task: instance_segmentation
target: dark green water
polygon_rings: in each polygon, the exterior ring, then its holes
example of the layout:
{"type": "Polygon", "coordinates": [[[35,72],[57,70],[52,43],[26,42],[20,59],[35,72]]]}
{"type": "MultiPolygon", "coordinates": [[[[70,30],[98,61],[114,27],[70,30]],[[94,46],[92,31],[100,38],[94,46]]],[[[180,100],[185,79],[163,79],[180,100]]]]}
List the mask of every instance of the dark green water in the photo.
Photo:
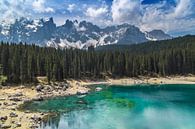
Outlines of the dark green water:
{"type": "Polygon", "coordinates": [[[172,85],[150,86],[133,86],[129,87],[115,86],[108,87],[101,85],[97,87],[103,87],[103,90],[99,92],[92,92],[85,96],[78,96],[62,97],[41,101],[43,102],[33,102],[26,104],[25,108],[36,111],[49,112],[57,112],[58,116],[53,118],[49,118],[48,122],[42,124],[39,128],[48,129],[195,129],[195,85],[172,85]]]}

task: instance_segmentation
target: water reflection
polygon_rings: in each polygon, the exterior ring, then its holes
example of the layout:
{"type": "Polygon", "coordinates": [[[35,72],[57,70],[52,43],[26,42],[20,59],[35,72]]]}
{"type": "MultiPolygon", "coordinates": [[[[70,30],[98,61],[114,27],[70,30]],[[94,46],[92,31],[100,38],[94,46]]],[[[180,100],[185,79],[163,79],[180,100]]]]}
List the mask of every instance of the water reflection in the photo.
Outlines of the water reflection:
{"type": "MultiPolygon", "coordinates": [[[[195,129],[195,124],[194,120],[195,112],[194,108],[195,106],[195,85],[178,85],[170,86],[163,85],[165,86],[153,87],[142,87],[138,86],[134,87],[111,87],[107,88],[100,92],[92,93],[88,95],[83,97],[73,96],[69,98],[58,98],[50,100],[46,100],[49,102],[43,102],[37,105],[37,109],[41,110],[45,109],[45,106],[50,106],[46,108],[48,109],[55,108],[55,111],[61,111],[57,117],[51,118],[45,123],[41,125],[40,129],[195,129]],[[60,104],[61,102],[61,107],[55,107],[56,103],[60,104]],[[67,112],[63,111],[67,110],[67,112]]],[[[33,102],[29,108],[33,108],[33,102]]]]}

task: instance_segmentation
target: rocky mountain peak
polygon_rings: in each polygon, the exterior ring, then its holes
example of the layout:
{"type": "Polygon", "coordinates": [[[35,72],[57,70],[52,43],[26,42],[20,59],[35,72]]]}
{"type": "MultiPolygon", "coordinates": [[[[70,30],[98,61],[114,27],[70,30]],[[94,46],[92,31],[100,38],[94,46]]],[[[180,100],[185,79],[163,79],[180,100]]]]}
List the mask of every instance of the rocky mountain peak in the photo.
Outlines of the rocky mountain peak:
{"type": "Polygon", "coordinates": [[[0,40],[4,41],[15,42],[20,42],[35,43],[39,45],[66,48],[74,47],[82,49],[91,46],[95,46],[111,44],[127,44],[140,43],[145,42],[151,40],[160,40],[169,39],[172,37],[160,30],[155,30],[148,32],[142,32],[138,27],[131,25],[125,23],[125,24],[109,26],[104,28],[100,28],[100,27],[90,22],[84,21],[78,22],[77,20],[73,21],[69,20],[66,20],[65,24],[61,26],[56,26],[52,17],[47,20],[43,19],[33,20],[23,17],[23,18],[15,20],[16,21],[8,26],[4,25],[5,24],[0,25],[0,40]]]}
{"type": "Polygon", "coordinates": [[[153,30],[149,32],[146,32],[149,38],[151,39],[158,40],[162,40],[171,39],[172,37],[164,32],[165,31],[159,30],[153,30]]]}

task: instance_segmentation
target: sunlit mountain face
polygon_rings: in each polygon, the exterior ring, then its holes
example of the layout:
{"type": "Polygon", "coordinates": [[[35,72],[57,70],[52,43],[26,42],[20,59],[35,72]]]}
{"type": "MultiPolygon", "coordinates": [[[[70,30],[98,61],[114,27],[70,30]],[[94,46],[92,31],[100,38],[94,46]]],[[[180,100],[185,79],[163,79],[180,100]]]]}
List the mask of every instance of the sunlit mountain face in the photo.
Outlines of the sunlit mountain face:
{"type": "Polygon", "coordinates": [[[54,23],[53,18],[45,19],[33,20],[24,18],[20,18],[13,23],[8,26],[2,26],[2,30],[0,36],[0,40],[8,42],[16,42],[14,43],[25,42],[30,44],[34,43],[41,46],[46,46],[58,48],[73,48],[86,49],[91,46],[97,47],[98,46],[114,44],[134,44],[141,43],[149,41],[153,41],[171,39],[172,37],[161,30],[154,30],[149,32],[145,31],[141,31],[138,27],[126,23],[119,25],[115,25],[109,26],[102,28],[90,22],[82,21],[78,22],[77,20],[73,21],[69,20],[66,20],[65,24],[58,26],[54,23]]]}
{"type": "Polygon", "coordinates": [[[191,0],[93,0],[95,1],[89,0],[0,0],[0,14],[2,14],[0,20],[0,40],[12,42],[23,42],[34,43],[45,46],[63,47],[70,47],[85,48],[92,45],[95,46],[120,43],[118,44],[125,44],[140,43],[152,40],[158,40],[171,39],[169,38],[189,34],[195,34],[195,1],[191,0]]]}

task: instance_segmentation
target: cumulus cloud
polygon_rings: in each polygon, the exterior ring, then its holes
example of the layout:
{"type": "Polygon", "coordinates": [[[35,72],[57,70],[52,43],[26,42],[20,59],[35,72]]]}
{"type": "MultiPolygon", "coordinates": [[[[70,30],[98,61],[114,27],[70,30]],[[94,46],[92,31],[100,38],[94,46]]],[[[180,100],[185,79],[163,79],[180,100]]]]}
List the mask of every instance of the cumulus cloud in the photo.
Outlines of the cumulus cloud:
{"type": "Polygon", "coordinates": [[[1,13],[0,21],[4,20],[7,22],[12,21],[20,17],[29,17],[34,18],[39,16],[39,18],[50,17],[50,16],[54,17],[54,20],[61,24],[64,23],[64,19],[69,19],[86,20],[98,25],[103,26],[114,24],[118,24],[127,23],[135,25],[139,27],[144,31],[149,31],[155,29],[161,29],[167,32],[172,32],[174,33],[178,31],[193,32],[195,33],[195,0],[171,0],[175,2],[172,3],[168,0],[160,0],[160,2],[149,4],[143,4],[143,0],[112,0],[111,4],[106,1],[110,0],[103,0],[93,1],[88,3],[81,1],[75,0],[71,0],[71,2],[66,2],[66,0],[61,1],[67,5],[60,3],[53,0],[0,0],[0,15],[1,13]],[[62,13],[67,11],[67,10],[71,13],[62,13]]]}
{"type": "Polygon", "coordinates": [[[47,12],[45,13],[54,12],[54,9],[50,7],[46,7],[45,4],[45,0],[34,0],[34,2],[32,4],[34,11],[38,12],[39,13],[44,13],[47,12]]]}
{"type": "Polygon", "coordinates": [[[45,2],[45,0],[0,0],[0,15],[1,13],[0,21],[5,21],[7,23],[11,23],[15,21],[15,19],[22,17],[29,17],[33,18],[36,17],[36,13],[43,13],[54,12],[54,9],[50,7],[46,7],[45,2]]]}
{"type": "Polygon", "coordinates": [[[67,9],[70,13],[71,12],[76,8],[76,4],[69,4],[67,9]]]}
{"type": "Polygon", "coordinates": [[[190,6],[194,4],[193,3],[191,0],[179,0],[177,5],[175,9],[174,8],[173,17],[182,17],[188,15],[192,13],[192,10],[191,12],[192,6],[190,6]]]}
{"type": "Polygon", "coordinates": [[[29,3],[24,0],[0,0],[0,15],[1,13],[0,21],[6,21],[8,23],[12,22],[17,18],[25,16],[29,16],[30,14],[27,9],[28,8],[27,3],[29,3]]]}
{"type": "Polygon", "coordinates": [[[106,14],[107,16],[108,10],[107,6],[103,6],[99,8],[91,7],[87,8],[87,9],[85,13],[86,16],[93,18],[98,18],[102,17],[103,18],[106,14]]]}
{"type": "Polygon", "coordinates": [[[139,20],[141,16],[140,11],[140,2],[136,0],[114,0],[112,4],[111,10],[113,22],[116,23],[127,22],[132,24],[133,23],[138,21],[136,20],[139,20]]]}
{"type": "Polygon", "coordinates": [[[195,21],[195,18],[189,18],[190,14],[191,16],[195,10],[193,10],[195,5],[193,0],[175,0],[176,5],[172,5],[170,6],[166,1],[162,1],[158,3],[154,4],[142,4],[142,1],[134,0],[113,0],[111,8],[112,19],[114,23],[118,24],[119,23],[124,23],[124,22],[128,23],[133,24],[140,27],[143,30],[161,29],[167,31],[173,31],[178,29],[178,28],[187,30],[188,28],[189,30],[191,25],[192,27],[195,21]]]}

